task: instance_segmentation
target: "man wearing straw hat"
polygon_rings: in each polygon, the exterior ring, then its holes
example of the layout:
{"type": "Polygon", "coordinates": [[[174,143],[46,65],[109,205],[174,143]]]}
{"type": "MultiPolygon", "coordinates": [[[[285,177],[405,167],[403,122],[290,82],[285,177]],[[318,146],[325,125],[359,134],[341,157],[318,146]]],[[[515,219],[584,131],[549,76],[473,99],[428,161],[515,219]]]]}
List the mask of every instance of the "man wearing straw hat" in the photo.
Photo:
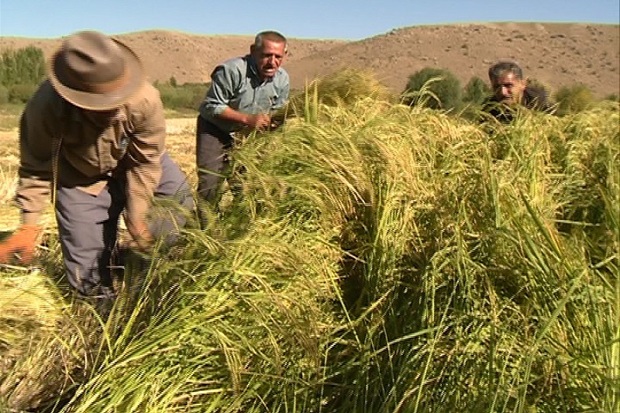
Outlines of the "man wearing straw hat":
{"type": "Polygon", "coordinates": [[[185,223],[185,217],[180,211],[194,207],[186,177],[165,151],[165,122],[162,103],[156,89],[146,82],[144,71],[140,60],[128,46],[99,32],[81,31],[67,37],[48,63],[48,79],[42,83],[27,104],[20,121],[20,165],[16,201],[21,210],[21,226],[6,240],[0,244],[0,263],[6,263],[16,259],[27,265],[33,260],[36,243],[42,229],[39,219],[51,192],[54,205],[65,269],[69,283],[83,296],[114,298],[109,262],[117,240],[119,216],[123,211],[128,231],[131,236],[130,247],[143,252],[149,251],[160,235],[168,235],[166,241],[172,241],[177,228],[185,223]],[[154,196],[174,199],[184,206],[175,213],[152,216],[151,202],[154,196]]]}

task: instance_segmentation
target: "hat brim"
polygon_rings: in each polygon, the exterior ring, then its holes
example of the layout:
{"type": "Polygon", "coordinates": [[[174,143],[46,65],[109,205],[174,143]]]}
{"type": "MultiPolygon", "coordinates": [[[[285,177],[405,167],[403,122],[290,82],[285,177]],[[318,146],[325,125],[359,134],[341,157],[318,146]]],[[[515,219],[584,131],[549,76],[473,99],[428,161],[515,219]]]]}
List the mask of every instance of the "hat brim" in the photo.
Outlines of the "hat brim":
{"type": "Polygon", "coordinates": [[[69,87],[63,79],[66,72],[65,67],[65,63],[61,56],[60,50],[53,55],[48,62],[48,76],[54,89],[66,100],[78,107],[85,109],[97,111],[111,110],[120,106],[127,102],[143,84],[146,79],[142,63],[136,54],[127,46],[116,39],[112,39],[119,47],[123,54],[125,65],[126,76],[127,80],[119,88],[107,93],[89,93],[69,87]]]}

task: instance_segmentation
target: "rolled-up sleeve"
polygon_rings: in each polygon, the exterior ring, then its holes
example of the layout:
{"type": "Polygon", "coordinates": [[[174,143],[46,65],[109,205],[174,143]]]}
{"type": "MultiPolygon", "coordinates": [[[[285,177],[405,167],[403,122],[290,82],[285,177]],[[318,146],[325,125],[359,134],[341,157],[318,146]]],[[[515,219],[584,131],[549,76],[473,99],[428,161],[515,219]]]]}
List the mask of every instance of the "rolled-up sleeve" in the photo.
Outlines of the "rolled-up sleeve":
{"type": "Polygon", "coordinates": [[[40,217],[41,213],[50,199],[51,186],[53,179],[53,150],[55,139],[53,111],[48,104],[51,86],[45,82],[35,93],[26,106],[20,120],[19,132],[20,164],[18,172],[19,180],[15,198],[16,203],[21,210],[22,224],[36,224],[40,217]]]}
{"type": "Polygon", "coordinates": [[[136,226],[135,225],[146,221],[151,202],[162,175],[161,159],[165,146],[165,120],[163,107],[158,91],[148,84],[145,88],[145,92],[135,108],[132,108],[133,134],[124,159],[125,163],[127,184],[126,189],[127,204],[126,209],[126,217],[128,229],[136,226]]]}

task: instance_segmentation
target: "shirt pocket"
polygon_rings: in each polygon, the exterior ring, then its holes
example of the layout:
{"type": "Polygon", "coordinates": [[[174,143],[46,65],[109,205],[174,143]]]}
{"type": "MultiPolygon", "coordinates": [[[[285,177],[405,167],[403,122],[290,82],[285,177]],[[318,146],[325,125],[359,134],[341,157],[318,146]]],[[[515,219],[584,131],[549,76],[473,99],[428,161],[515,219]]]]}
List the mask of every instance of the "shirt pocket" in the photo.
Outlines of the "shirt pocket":
{"type": "Polygon", "coordinates": [[[129,122],[121,122],[116,125],[115,124],[114,144],[112,147],[111,153],[112,157],[118,161],[122,159],[127,152],[128,147],[131,142],[133,135],[133,125],[129,122]]]}
{"type": "Polygon", "coordinates": [[[119,161],[123,158],[127,151],[128,146],[131,140],[130,136],[122,135],[115,143],[116,144],[112,147],[111,154],[115,160],[119,161]]]}
{"type": "Polygon", "coordinates": [[[262,89],[256,98],[255,106],[259,108],[261,112],[269,112],[275,108],[278,100],[278,96],[275,92],[272,87],[270,87],[263,90],[262,89]]]}

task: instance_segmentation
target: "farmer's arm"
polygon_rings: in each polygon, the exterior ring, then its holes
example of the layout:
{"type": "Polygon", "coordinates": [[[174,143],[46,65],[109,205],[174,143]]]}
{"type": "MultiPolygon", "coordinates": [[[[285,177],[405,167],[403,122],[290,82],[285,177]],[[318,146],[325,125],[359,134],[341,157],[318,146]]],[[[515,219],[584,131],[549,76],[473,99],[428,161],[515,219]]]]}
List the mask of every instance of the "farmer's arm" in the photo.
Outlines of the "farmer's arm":
{"type": "Polygon", "coordinates": [[[161,158],[165,148],[165,120],[163,106],[158,91],[150,85],[145,85],[141,95],[130,110],[134,123],[134,131],[125,156],[126,176],[127,180],[126,191],[127,202],[126,209],[126,222],[128,230],[140,247],[147,247],[151,240],[151,235],[148,230],[147,217],[152,200],[162,175],[161,158]]]}
{"type": "Polygon", "coordinates": [[[54,101],[54,94],[50,84],[46,81],[35,93],[26,106],[21,118],[19,132],[20,164],[18,172],[19,181],[15,199],[21,210],[23,224],[36,224],[49,199],[51,184],[53,180],[52,173],[54,139],[59,140],[56,136],[59,125],[59,120],[54,114],[53,105],[49,104],[54,101]]]}

